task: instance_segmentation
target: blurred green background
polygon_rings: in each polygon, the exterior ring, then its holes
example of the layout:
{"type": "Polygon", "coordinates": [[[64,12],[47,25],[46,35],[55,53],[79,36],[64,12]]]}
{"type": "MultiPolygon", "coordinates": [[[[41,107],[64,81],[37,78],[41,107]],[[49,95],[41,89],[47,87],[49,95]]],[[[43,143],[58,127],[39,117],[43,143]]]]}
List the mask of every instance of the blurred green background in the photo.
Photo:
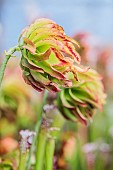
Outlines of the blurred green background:
{"type": "MultiPolygon", "coordinates": [[[[81,44],[80,52],[82,59],[82,63],[85,65],[89,65],[96,69],[103,77],[103,81],[107,98],[106,103],[102,111],[98,111],[95,115],[93,121],[86,127],[78,123],[74,124],[62,118],[59,126],[63,126],[56,143],[56,148],[54,158],[54,170],[113,170],[113,90],[112,86],[113,82],[113,69],[112,65],[113,61],[113,36],[112,32],[113,24],[113,0],[73,0],[68,1],[62,0],[50,0],[46,1],[42,0],[0,0],[0,53],[1,51],[0,61],[1,65],[3,54],[2,55],[3,50],[15,45],[22,29],[36,19],[36,18],[45,17],[55,20],[58,24],[62,26],[67,34],[77,40],[81,44]]],[[[19,136],[18,134],[20,129],[29,129],[33,130],[39,112],[42,99],[42,94],[38,93],[24,83],[21,77],[21,71],[18,67],[19,63],[19,59],[12,59],[9,63],[7,67],[3,84],[0,93],[0,155],[1,157],[0,162],[4,161],[5,168],[10,169],[17,169],[18,159],[18,146],[19,136]]],[[[50,95],[53,101],[54,96],[50,95]]]]}

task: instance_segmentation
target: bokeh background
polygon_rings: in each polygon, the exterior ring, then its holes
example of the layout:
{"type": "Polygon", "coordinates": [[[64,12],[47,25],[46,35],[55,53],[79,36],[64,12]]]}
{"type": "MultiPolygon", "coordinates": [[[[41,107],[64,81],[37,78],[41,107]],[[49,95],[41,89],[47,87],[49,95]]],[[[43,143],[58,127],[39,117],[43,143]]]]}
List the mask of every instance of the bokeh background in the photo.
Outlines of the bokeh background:
{"type": "MultiPolygon", "coordinates": [[[[113,0],[0,0],[0,60],[3,56],[3,51],[7,50],[11,47],[16,45],[22,29],[38,18],[43,17],[50,18],[63,27],[67,35],[71,36],[78,40],[81,46],[81,51],[82,63],[85,65],[89,65],[94,68],[103,76],[103,80],[105,91],[107,95],[106,104],[101,112],[99,110],[94,117],[93,122],[87,127],[80,124],[74,124],[68,121],[64,123],[64,119],[60,119],[64,125],[57,142],[54,159],[54,170],[113,170],[113,86],[112,88],[113,80],[113,8],[113,0]]],[[[0,95],[0,117],[1,115],[0,126],[3,132],[0,132],[2,150],[0,150],[0,154],[4,160],[6,159],[10,160],[11,166],[17,168],[17,163],[15,163],[13,159],[18,158],[18,152],[14,150],[18,148],[18,133],[20,129],[34,129],[34,125],[36,121],[37,114],[40,108],[41,95],[25,84],[21,77],[21,72],[18,66],[20,61],[13,59],[9,63],[8,68],[6,71],[5,77],[3,85],[3,89],[0,95]]]]}
{"type": "Polygon", "coordinates": [[[113,43],[113,9],[113,1],[111,0],[68,0],[70,1],[62,0],[46,0],[48,1],[42,0],[0,0],[0,41],[1,39],[0,47],[0,51],[4,50],[2,49],[7,49],[17,43],[17,39],[22,29],[23,28],[27,25],[31,23],[34,19],[41,17],[47,17],[54,20],[56,22],[64,27],[66,34],[71,35],[71,36],[77,32],[84,31],[90,32],[94,35],[98,36],[104,43],[113,43]]]}

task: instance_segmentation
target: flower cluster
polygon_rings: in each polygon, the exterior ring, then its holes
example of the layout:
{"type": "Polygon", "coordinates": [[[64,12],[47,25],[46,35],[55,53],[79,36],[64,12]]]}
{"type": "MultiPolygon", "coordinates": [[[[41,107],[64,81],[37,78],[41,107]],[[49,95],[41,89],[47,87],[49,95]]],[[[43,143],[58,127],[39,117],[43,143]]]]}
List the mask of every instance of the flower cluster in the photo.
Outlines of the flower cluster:
{"type": "Polygon", "coordinates": [[[75,78],[77,79],[77,70],[76,66],[73,65],[74,63],[79,64],[80,62],[80,57],[75,48],[75,46],[79,47],[78,43],[76,41],[65,35],[63,28],[52,21],[48,19],[43,18],[37,20],[27,28],[24,30],[20,38],[19,37],[19,42],[21,45],[22,58],[21,59],[21,64],[20,64],[23,71],[23,76],[26,83],[30,85],[38,91],[42,92],[45,88],[51,91],[56,92],[60,90],[59,87],[68,87],[72,86],[72,82],[66,77],[66,73],[68,72],[72,72],[73,73],[75,78]]]}
{"type": "Polygon", "coordinates": [[[105,99],[105,95],[103,91],[103,87],[100,75],[96,72],[88,68],[84,68],[79,65],[81,58],[77,52],[79,45],[75,40],[65,35],[63,28],[52,21],[48,19],[43,18],[37,20],[27,28],[24,30],[19,39],[19,45],[21,49],[22,56],[20,64],[23,72],[23,76],[26,83],[30,85],[35,89],[40,92],[46,89],[53,92],[59,92],[58,99],[58,105],[60,109],[64,116],[73,121],[78,120],[87,125],[87,118],[90,118],[97,107],[101,109],[105,99]]]}

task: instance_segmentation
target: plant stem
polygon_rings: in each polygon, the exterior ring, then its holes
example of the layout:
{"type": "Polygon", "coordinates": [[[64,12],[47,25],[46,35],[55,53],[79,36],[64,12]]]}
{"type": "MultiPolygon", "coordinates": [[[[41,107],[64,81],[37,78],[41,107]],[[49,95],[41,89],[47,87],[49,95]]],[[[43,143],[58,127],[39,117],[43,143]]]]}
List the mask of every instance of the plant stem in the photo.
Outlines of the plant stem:
{"type": "Polygon", "coordinates": [[[25,170],[26,166],[26,164],[27,152],[24,153],[20,152],[19,166],[18,170],[25,170]]]}
{"type": "Polygon", "coordinates": [[[46,170],[52,170],[53,168],[53,160],[54,156],[55,144],[55,139],[51,138],[49,138],[46,145],[46,170]]]}
{"type": "Polygon", "coordinates": [[[11,56],[9,56],[9,55],[5,57],[3,61],[2,65],[0,69],[0,87],[3,79],[3,78],[6,66],[8,61],[11,56]]]}
{"type": "Polygon", "coordinates": [[[30,151],[28,157],[27,163],[26,166],[26,170],[29,170],[30,168],[31,162],[31,158],[34,148],[36,141],[36,139],[39,133],[39,131],[41,124],[42,120],[43,106],[45,105],[48,94],[48,92],[49,91],[45,90],[43,97],[42,105],[41,106],[40,113],[38,113],[38,118],[35,128],[36,135],[33,140],[32,145],[30,149],[30,151]]]}
{"type": "Polygon", "coordinates": [[[43,95],[43,99],[40,111],[40,113],[38,113],[38,118],[35,128],[35,130],[37,133],[38,134],[42,120],[42,118],[43,108],[46,103],[47,98],[48,94],[48,92],[49,91],[45,90],[43,95]]]}
{"type": "Polygon", "coordinates": [[[38,143],[37,141],[36,152],[36,161],[35,170],[42,170],[43,169],[44,161],[45,150],[47,139],[47,133],[46,129],[41,129],[41,130],[37,139],[38,143]]]}
{"type": "Polygon", "coordinates": [[[4,75],[4,71],[5,73],[6,66],[8,62],[8,61],[15,51],[19,51],[19,47],[17,46],[12,48],[11,47],[8,51],[7,53],[6,51],[6,55],[2,63],[0,70],[0,87],[2,82],[4,75]]]}

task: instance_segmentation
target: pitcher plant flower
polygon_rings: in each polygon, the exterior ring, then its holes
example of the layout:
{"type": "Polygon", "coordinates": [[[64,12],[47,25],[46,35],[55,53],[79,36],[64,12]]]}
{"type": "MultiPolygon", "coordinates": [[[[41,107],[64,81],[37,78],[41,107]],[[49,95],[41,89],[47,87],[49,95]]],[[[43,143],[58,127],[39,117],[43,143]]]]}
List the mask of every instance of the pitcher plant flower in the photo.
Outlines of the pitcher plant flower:
{"type": "Polygon", "coordinates": [[[26,83],[30,85],[38,91],[42,91],[45,89],[56,92],[60,90],[59,87],[61,86],[66,87],[70,87],[72,84],[71,80],[70,80],[66,77],[66,73],[71,71],[75,74],[75,78],[77,76],[74,72],[72,68],[73,63],[81,64],[80,63],[80,57],[75,48],[76,47],[74,46],[79,47],[79,45],[76,41],[69,37],[65,35],[63,28],[51,20],[43,18],[37,20],[28,27],[28,28],[24,29],[19,39],[19,43],[21,47],[21,51],[22,55],[21,62],[20,64],[23,71],[23,76],[26,83]]]}
{"type": "Polygon", "coordinates": [[[102,106],[105,102],[105,98],[106,96],[104,92],[104,88],[102,83],[101,81],[102,77],[95,71],[91,69],[88,70],[88,71],[80,73],[79,71],[78,73],[78,77],[79,81],[75,81],[72,74],[68,75],[69,76],[73,79],[73,85],[71,88],[67,88],[63,89],[62,90],[58,95],[58,106],[62,114],[68,119],[74,121],[79,121],[84,124],[87,125],[89,119],[90,121],[92,117],[95,112],[96,109],[98,109],[102,110],[102,106]]]}
{"type": "MultiPolygon", "coordinates": [[[[21,138],[20,145],[20,154],[18,170],[31,169],[31,157],[33,153],[34,149],[34,145],[36,144],[35,153],[35,163],[34,170],[40,169],[39,170],[43,169],[43,165],[46,169],[53,170],[53,162],[55,146],[55,139],[57,139],[58,135],[56,132],[60,130],[64,122],[61,117],[61,113],[65,118],[74,122],[78,121],[86,125],[88,124],[88,120],[90,120],[95,112],[96,108],[102,110],[102,106],[105,102],[105,97],[104,88],[102,82],[102,77],[95,71],[86,66],[86,68],[81,65],[81,58],[79,54],[82,52],[78,43],[76,40],[69,37],[65,34],[64,29],[53,21],[45,18],[37,20],[29,26],[23,30],[19,38],[17,46],[10,48],[8,52],[5,52],[5,57],[0,70],[0,86],[2,81],[4,74],[5,69],[8,61],[13,55],[16,51],[19,51],[21,55],[20,65],[21,67],[23,77],[26,83],[31,86],[36,90],[40,92],[44,91],[43,95],[43,99],[39,110],[36,124],[35,129],[36,134],[28,130],[24,130],[20,131],[21,138]],[[52,97],[48,95],[48,91],[53,92],[57,92],[52,97]],[[57,113],[59,108],[61,112],[60,117],[52,113],[57,113]],[[52,101],[52,105],[46,105],[51,103],[49,100],[53,100],[52,101]],[[56,103],[53,102],[56,100],[56,103]]],[[[15,120],[22,117],[27,114],[28,120],[32,120],[31,114],[34,113],[30,104],[34,104],[31,101],[30,90],[22,84],[20,77],[16,82],[14,78],[18,76],[13,76],[9,81],[5,83],[1,89],[0,98],[0,110],[3,115],[7,111],[13,113],[17,115],[15,120]]]]}

